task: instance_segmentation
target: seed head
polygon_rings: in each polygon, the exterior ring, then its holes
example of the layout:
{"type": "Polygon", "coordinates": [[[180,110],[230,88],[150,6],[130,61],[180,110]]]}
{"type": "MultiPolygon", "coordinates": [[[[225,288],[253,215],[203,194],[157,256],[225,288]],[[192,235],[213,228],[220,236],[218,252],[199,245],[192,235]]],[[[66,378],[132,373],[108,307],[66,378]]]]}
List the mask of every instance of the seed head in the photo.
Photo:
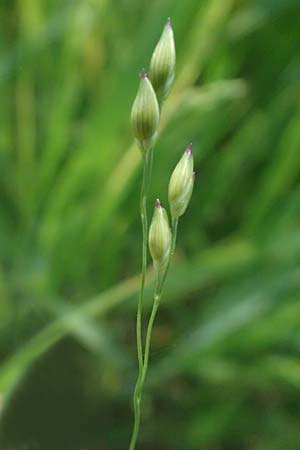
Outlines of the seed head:
{"type": "Polygon", "coordinates": [[[168,94],[174,79],[176,60],[176,54],[173,30],[171,24],[170,18],[168,18],[160,39],[156,46],[151,59],[150,68],[150,79],[154,89],[159,99],[164,99],[168,94]]]}
{"type": "Polygon", "coordinates": [[[176,166],[171,176],[169,184],[168,192],[168,196],[171,212],[173,218],[178,218],[183,215],[189,203],[192,194],[194,182],[195,174],[193,170],[193,165],[192,144],[189,144],[186,149],[183,155],[176,166]]]}
{"type": "Polygon", "coordinates": [[[171,246],[171,233],[169,225],[168,216],[166,210],[162,206],[158,198],[155,203],[154,213],[152,219],[149,231],[149,247],[150,253],[152,257],[155,269],[160,272],[166,267],[168,260],[170,252],[171,246]]]}
{"type": "Polygon", "coordinates": [[[140,73],[140,84],[131,112],[131,122],[134,136],[138,144],[142,151],[147,151],[154,141],[156,136],[159,122],[159,108],[155,92],[144,69],[140,73]]]}

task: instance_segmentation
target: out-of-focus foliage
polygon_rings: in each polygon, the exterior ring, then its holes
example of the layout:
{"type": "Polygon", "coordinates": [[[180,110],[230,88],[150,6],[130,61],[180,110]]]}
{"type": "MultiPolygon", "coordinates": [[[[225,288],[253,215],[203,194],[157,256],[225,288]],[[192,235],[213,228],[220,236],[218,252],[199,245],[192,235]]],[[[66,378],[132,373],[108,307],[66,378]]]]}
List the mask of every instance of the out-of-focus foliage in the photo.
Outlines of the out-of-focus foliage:
{"type": "MultiPolygon", "coordinates": [[[[2,0],[0,7],[0,383],[1,398],[0,450],[117,450],[127,448],[132,424],[131,394],[137,373],[135,343],[135,310],[141,260],[141,234],[138,210],[140,178],[140,153],[133,144],[129,122],[130,110],[138,85],[138,70],[147,66],[167,16],[171,16],[176,38],[178,62],[175,84],[164,108],[159,140],[155,150],[154,174],[150,196],[151,203],[158,195],[166,204],[168,179],[187,143],[193,141],[197,177],[191,204],[180,223],[178,245],[154,333],[151,368],[147,382],[139,448],[146,450],[297,450],[300,441],[299,412],[300,359],[300,114],[299,91],[300,67],[300,0],[70,0],[2,0]]],[[[153,284],[150,270],[147,295],[149,307],[153,284]]]]}

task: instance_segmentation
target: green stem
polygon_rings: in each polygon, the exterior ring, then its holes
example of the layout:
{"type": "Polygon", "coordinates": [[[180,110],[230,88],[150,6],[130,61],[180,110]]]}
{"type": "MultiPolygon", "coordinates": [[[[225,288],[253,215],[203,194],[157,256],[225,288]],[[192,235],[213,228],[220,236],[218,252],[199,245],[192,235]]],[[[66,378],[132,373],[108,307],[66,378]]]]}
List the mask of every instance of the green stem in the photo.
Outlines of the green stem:
{"type": "Polygon", "coordinates": [[[173,256],[175,251],[177,237],[178,223],[179,219],[177,218],[172,218],[172,239],[170,256],[169,263],[173,256]]]}
{"type": "Polygon", "coordinates": [[[137,346],[138,362],[140,371],[143,364],[142,334],[142,311],[144,294],[145,278],[146,271],[147,265],[147,243],[148,225],[146,205],[147,198],[146,191],[147,180],[148,162],[148,158],[144,156],[143,163],[143,175],[141,191],[140,202],[140,212],[142,227],[142,263],[141,282],[140,289],[137,312],[136,329],[137,346]]]}
{"type": "Polygon", "coordinates": [[[141,401],[142,394],[144,383],[146,376],[149,362],[149,358],[151,342],[152,331],[154,322],[158,309],[162,293],[163,285],[159,282],[154,296],[153,306],[148,325],[147,330],[145,347],[144,362],[141,379],[140,384],[138,389],[139,399],[141,401]]]}
{"type": "Polygon", "coordinates": [[[162,277],[158,273],[157,280],[157,286],[155,291],[153,305],[147,329],[142,371],[139,372],[139,376],[135,388],[134,395],[135,417],[134,427],[129,449],[130,450],[134,450],[135,448],[140,426],[141,414],[141,402],[144,384],[148,368],[152,333],[153,326],[160,302],[166,277],[169,269],[170,262],[175,250],[178,224],[178,219],[172,219],[172,237],[171,248],[168,262],[162,277]]]}
{"type": "Polygon", "coordinates": [[[137,342],[137,348],[139,368],[139,372],[141,372],[143,364],[142,334],[142,312],[144,297],[145,283],[147,267],[148,224],[147,213],[147,196],[151,178],[153,154],[153,148],[150,148],[143,156],[143,175],[140,199],[140,212],[142,227],[142,264],[141,281],[139,298],[137,312],[136,330],[137,342]]]}
{"type": "Polygon", "coordinates": [[[147,329],[144,359],[144,363],[141,371],[139,374],[136,384],[134,394],[134,408],[135,416],[134,427],[129,448],[129,450],[135,450],[136,446],[137,439],[139,431],[141,418],[141,400],[143,388],[144,383],[148,366],[150,349],[151,337],[154,320],[157,312],[160,300],[159,292],[158,287],[154,296],[154,302],[147,329]]]}
{"type": "Polygon", "coordinates": [[[140,212],[142,227],[142,267],[140,291],[137,310],[136,330],[139,371],[133,398],[134,412],[134,425],[130,447],[130,449],[134,449],[139,429],[140,419],[141,414],[139,397],[138,392],[138,388],[142,376],[143,364],[142,328],[142,313],[144,298],[145,281],[146,277],[147,263],[148,230],[147,207],[147,196],[151,179],[153,156],[153,148],[150,148],[143,156],[143,175],[140,200],[140,212]]]}

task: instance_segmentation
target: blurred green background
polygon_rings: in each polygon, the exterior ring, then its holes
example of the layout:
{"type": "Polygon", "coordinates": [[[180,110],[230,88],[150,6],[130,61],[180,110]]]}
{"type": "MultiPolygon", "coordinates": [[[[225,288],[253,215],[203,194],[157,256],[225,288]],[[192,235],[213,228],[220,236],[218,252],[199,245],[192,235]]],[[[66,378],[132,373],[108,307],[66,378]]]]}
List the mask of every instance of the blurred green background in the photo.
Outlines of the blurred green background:
{"type": "MultiPolygon", "coordinates": [[[[300,120],[299,84],[300,76],[300,0],[25,0],[1,0],[0,5],[0,195],[0,450],[115,450],[127,449],[132,425],[131,397],[137,373],[135,342],[135,316],[141,259],[141,233],[138,207],[141,172],[139,150],[133,145],[129,120],[131,106],[137,90],[139,69],[147,66],[167,17],[171,15],[176,41],[178,61],[175,83],[164,108],[155,158],[148,213],[156,196],[165,203],[169,176],[188,142],[193,141],[197,177],[191,204],[180,223],[177,249],[154,331],[150,369],[144,397],[142,426],[138,449],[151,450],[298,450],[300,439],[299,387],[300,383],[300,120]]],[[[150,269],[147,290],[147,313],[151,304],[152,274],[150,269]]]]}

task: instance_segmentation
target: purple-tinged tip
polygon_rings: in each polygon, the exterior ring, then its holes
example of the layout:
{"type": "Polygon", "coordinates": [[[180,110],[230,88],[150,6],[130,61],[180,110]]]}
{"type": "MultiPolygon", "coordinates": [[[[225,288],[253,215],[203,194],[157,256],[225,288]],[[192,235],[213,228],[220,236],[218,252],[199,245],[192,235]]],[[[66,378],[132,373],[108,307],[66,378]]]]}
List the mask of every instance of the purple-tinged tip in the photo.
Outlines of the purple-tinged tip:
{"type": "Polygon", "coordinates": [[[186,151],[187,155],[190,156],[192,155],[192,143],[191,143],[187,146],[186,151]]]}
{"type": "Polygon", "coordinates": [[[166,26],[169,26],[167,27],[172,28],[171,19],[172,18],[168,17],[166,22],[166,26]]]}
{"type": "Polygon", "coordinates": [[[156,199],[155,203],[155,207],[158,208],[162,208],[162,206],[159,199],[156,199]]]}
{"type": "Polygon", "coordinates": [[[147,73],[144,68],[143,68],[139,74],[140,78],[145,79],[148,77],[147,73]]]}

